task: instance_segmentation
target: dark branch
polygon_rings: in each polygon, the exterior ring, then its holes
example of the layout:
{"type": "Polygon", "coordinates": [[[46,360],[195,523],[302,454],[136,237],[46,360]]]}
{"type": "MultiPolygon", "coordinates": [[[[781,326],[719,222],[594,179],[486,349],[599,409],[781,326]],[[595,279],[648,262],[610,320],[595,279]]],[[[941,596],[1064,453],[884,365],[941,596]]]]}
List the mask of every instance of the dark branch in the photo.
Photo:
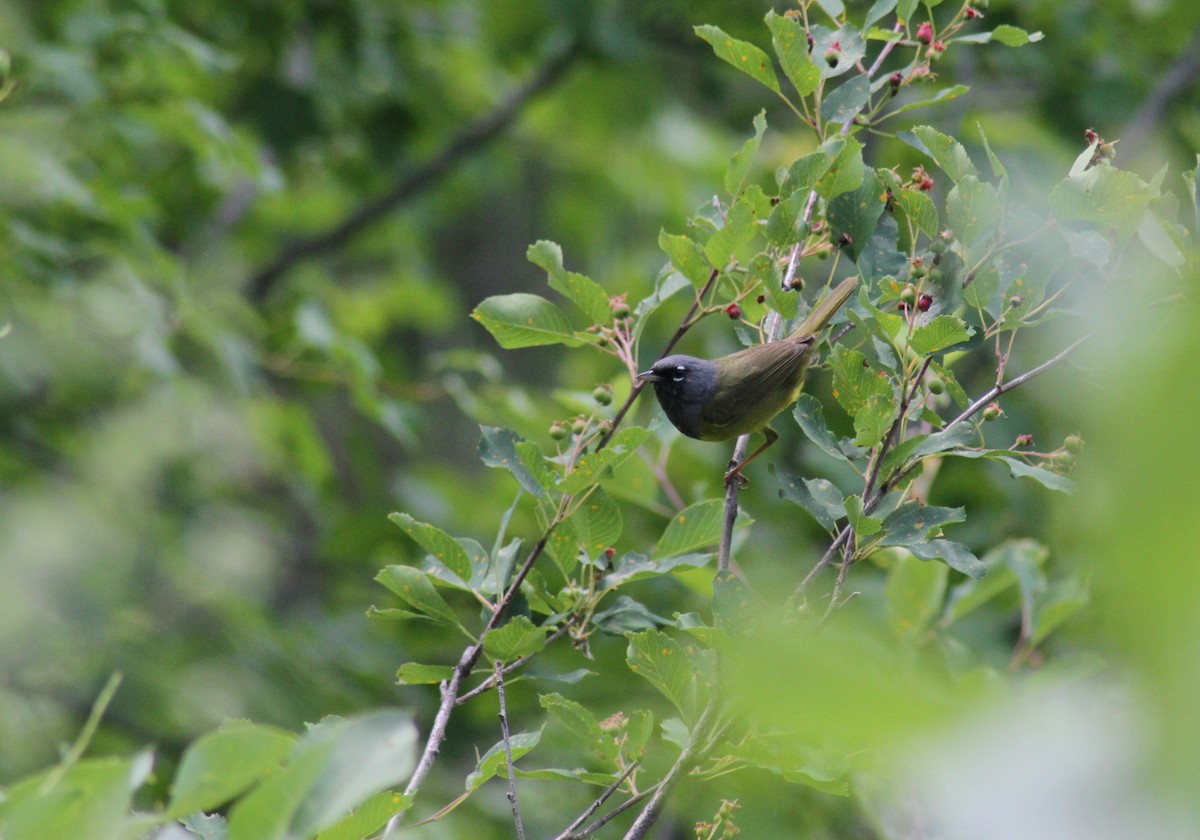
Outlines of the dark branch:
{"type": "Polygon", "coordinates": [[[555,50],[528,80],[492,111],[477,120],[448,142],[437,155],[413,171],[399,178],[388,191],[368,201],[328,231],[292,242],[278,257],[249,280],[249,297],[257,304],[267,297],[281,277],[299,262],[341,248],[357,234],[432,186],[450,172],[459,161],[494,140],[511,125],[530,101],[558,81],[581,53],[579,41],[573,40],[555,50]]]}

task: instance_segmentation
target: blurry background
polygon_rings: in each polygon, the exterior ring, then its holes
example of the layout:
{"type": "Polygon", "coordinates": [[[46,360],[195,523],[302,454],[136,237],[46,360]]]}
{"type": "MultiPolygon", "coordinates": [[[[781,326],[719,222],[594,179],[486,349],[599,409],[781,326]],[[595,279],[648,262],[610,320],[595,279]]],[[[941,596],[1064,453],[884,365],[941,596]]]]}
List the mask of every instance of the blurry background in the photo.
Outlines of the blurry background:
{"type": "MultiPolygon", "coordinates": [[[[506,476],[484,469],[475,454],[479,422],[509,426],[534,438],[601,380],[627,391],[622,372],[596,356],[550,348],[502,353],[467,314],[486,294],[542,290],[544,274],[524,260],[526,245],[545,237],[563,245],[568,266],[635,300],[649,291],[664,258],[655,244],[716,192],[727,160],[765,107],[770,125],[760,177],[809,150],[812,139],[778,101],[716,59],[691,28],[705,22],[765,46],[767,2],[474,1],[42,0],[0,3],[0,40],[15,87],[0,105],[0,530],[0,785],[53,760],[111,671],[126,675],[95,749],[124,751],[155,743],[167,764],[182,744],[231,715],[297,728],[305,721],[395,702],[429,711],[434,693],[393,685],[401,661],[448,661],[458,640],[367,620],[366,607],[387,597],[370,579],[382,564],[413,558],[416,550],[384,517],[396,509],[486,542],[511,497],[506,476]]],[[[1191,0],[995,1],[986,20],[1046,32],[1040,44],[949,50],[938,71],[973,88],[968,96],[913,116],[974,144],[980,125],[1014,177],[1014,192],[1038,200],[1065,174],[1089,126],[1118,143],[1118,164],[1148,178],[1167,163],[1173,192],[1200,149],[1200,6],[1191,0]]],[[[1045,538],[1064,563],[1097,564],[1092,532],[1063,520],[1103,521],[1131,537],[1172,532],[1111,517],[1111,505],[1136,496],[1152,516],[1193,499],[1195,456],[1125,424],[1195,422],[1170,394],[1196,393],[1193,355],[1163,344],[1163,383],[1134,368],[1065,401],[1063,393],[1103,365],[1082,362],[1006,399],[1007,424],[1055,443],[1100,416],[1121,424],[1095,429],[1123,458],[1089,449],[1098,496],[1086,493],[1075,515],[1049,490],[972,468],[944,476],[939,504],[966,505],[970,518],[955,539],[1045,538]],[[1158,461],[1122,445],[1159,440],[1158,461]],[[1114,393],[1136,379],[1139,397],[1114,393]]],[[[1177,704],[1195,696],[1199,639],[1190,540],[1170,550],[1139,538],[1128,549],[1164,580],[1133,622],[1119,597],[1101,603],[1075,644],[1113,648],[1136,664],[1160,646],[1146,693],[1177,704]]],[[[759,557],[778,547],[796,556],[820,537],[779,507],[765,472],[747,495],[759,557]]],[[[712,475],[726,456],[714,446],[679,445],[671,474],[693,496],[697,461],[712,475]]],[[[917,153],[887,137],[869,140],[868,161],[908,171],[917,153]]],[[[652,541],[664,520],[652,510],[627,522],[624,550],[652,541]]],[[[691,353],[731,346],[727,325],[706,324],[689,339],[691,353]]],[[[1099,563],[1108,598],[1147,580],[1099,563]]],[[[807,464],[793,428],[772,457],[807,464]]],[[[1057,349],[1051,334],[1017,363],[1028,368],[1057,349]]],[[[1174,330],[1135,333],[1163,341],[1195,334],[1185,317],[1174,330]]],[[[597,656],[621,658],[623,639],[597,640],[597,656]]],[[[1127,346],[1103,355],[1104,365],[1139,363],[1127,346]]],[[[666,615],[689,599],[684,587],[662,595],[666,615]]],[[[652,328],[662,344],[683,303],[652,328]]],[[[803,818],[820,825],[825,799],[803,818]]]]}

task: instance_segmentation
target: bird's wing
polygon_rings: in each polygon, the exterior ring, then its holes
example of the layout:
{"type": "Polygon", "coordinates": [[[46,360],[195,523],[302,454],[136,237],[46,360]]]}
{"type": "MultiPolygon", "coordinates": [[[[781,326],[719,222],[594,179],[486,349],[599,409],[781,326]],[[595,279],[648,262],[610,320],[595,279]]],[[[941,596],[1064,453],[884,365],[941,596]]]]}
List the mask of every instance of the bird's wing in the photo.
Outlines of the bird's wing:
{"type": "Polygon", "coordinates": [[[779,400],[778,394],[793,385],[810,349],[811,344],[790,340],[781,340],[751,347],[722,359],[714,392],[700,413],[704,422],[720,426],[730,426],[746,417],[755,415],[757,404],[779,400]],[[726,374],[736,372],[735,381],[722,382],[726,374]]]}

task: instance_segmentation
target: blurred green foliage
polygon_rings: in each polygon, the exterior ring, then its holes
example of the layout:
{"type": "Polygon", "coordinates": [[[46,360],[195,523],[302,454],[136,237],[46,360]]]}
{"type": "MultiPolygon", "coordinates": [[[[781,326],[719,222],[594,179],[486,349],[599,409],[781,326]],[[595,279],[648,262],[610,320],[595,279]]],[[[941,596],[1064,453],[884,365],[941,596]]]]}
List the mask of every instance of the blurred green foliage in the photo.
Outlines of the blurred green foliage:
{"type": "MultiPolygon", "coordinates": [[[[137,751],[154,744],[159,767],[140,797],[161,802],[183,747],[233,717],[294,731],[324,716],[404,704],[423,725],[436,702],[432,689],[394,685],[401,662],[453,663],[462,640],[436,626],[367,620],[368,605],[393,606],[373,578],[382,566],[415,563],[424,553],[386,518],[394,510],[488,544],[514,496],[510,478],[477,460],[480,423],[543,440],[550,423],[579,411],[601,381],[627,395],[625,372],[601,356],[541,347],[502,352],[467,315],[486,296],[542,289],[543,271],[525,260],[529,243],[551,239],[610,294],[648,295],[664,260],[657,243],[712,198],[756,114],[765,107],[772,127],[750,179],[761,184],[816,145],[773,95],[718,60],[691,27],[704,23],[764,45],[766,3],[512,2],[189,3],[160,0],[0,2],[0,45],[10,56],[0,109],[0,785],[51,764],[76,736],[110,673],[126,675],[91,745],[113,777],[143,778],[137,751]],[[462,156],[446,152],[548,66],[556,70],[502,125],[462,156]],[[426,178],[345,237],[324,238],[417,174],[426,178]]],[[[1185,528],[1195,456],[1186,433],[1194,324],[1183,315],[1162,331],[1160,309],[1130,330],[1121,305],[1171,297],[1134,264],[1135,288],[1097,291],[1120,311],[1099,322],[1115,351],[1006,396],[996,438],[1032,432],[1041,443],[1083,430],[1089,445],[1078,517],[1105,527],[1054,526],[1057,494],[995,466],[947,461],[931,502],[970,511],[954,538],[1004,555],[1010,569],[1046,586],[1031,538],[1051,545],[1051,579],[1098,577],[1092,623],[1049,644],[1068,663],[1102,649],[1143,675],[1136,688],[1161,714],[1170,778],[1195,781],[1195,574],[1185,528]],[[1079,382],[1092,368],[1114,373],[1093,387],[1079,382]]],[[[1088,126],[1115,140],[1121,163],[1148,180],[1164,162],[1190,171],[1200,140],[1195,83],[1197,6],[1190,2],[1056,4],[995,1],[986,19],[1046,33],[1028,47],[950,50],[939,65],[940,82],[971,84],[971,93],[919,113],[983,158],[977,124],[1012,175],[1012,194],[1035,205],[1069,168],[1088,126]]],[[[785,786],[786,769],[730,784],[705,780],[681,792],[681,814],[713,814],[720,798],[753,785],[787,794],[748,796],[738,822],[751,837],[791,820],[808,836],[844,836],[871,821],[845,799],[785,786]]],[[[760,588],[790,587],[827,543],[820,527],[780,499],[764,471],[742,498],[755,523],[747,572],[760,588]]],[[[589,650],[551,649],[547,671],[599,670],[607,679],[571,686],[596,716],[665,703],[625,670],[626,638],[596,634],[589,650]]],[[[948,635],[940,654],[952,662],[964,645],[1001,671],[1018,643],[1020,598],[1012,591],[948,635]]],[[[461,707],[428,801],[448,802],[495,735],[493,699],[461,707]]],[[[637,502],[618,549],[648,551],[665,527],[650,467],[634,459],[614,497],[637,502]]],[[[659,614],[706,609],[709,578],[686,571],[629,588],[659,614]]],[[[910,586],[930,601],[948,585],[920,567],[859,579],[853,622],[888,610],[884,587],[910,586]]],[[[702,499],[728,453],[684,442],[673,448],[667,471],[686,500],[702,499]]],[[[835,467],[793,427],[772,453],[782,472],[814,475],[835,467]]],[[[511,835],[499,796],[455,815],[457,834],[511,835]]],[[[867,161],[906,174],[925,157],[893,136],[869,141],[867,161]]],[[[709,320],[689,336],[689,352],[712,356],[738,346],[734,332],[709,320]]],[[[645,348],[664,345],[687,301],[669,300],[646,327],[645,348]]],[[[831,683],[856,696],[905,684],[833,670],[831,683]]],[[[1052,330],[1022,348],[1011,369],[1028,369],[1062,347],[1052,330]]],[[[935,619],[917,596],[908,613],[884,616],[900,636],[935,619]]],[[[815,709],[812,721],[856,726],[879,710],[815,709]]],[[[529,789],[579,811],[588,797],[541,780],[529,789]]],[[[515,683],[508,700],[535,727],[535,690],[515,683]]],[[[567,761],[575,745],[552,723],[540,748],[567,761]]],[[[536,539],[538,523],[529,507],[515,512],[511,532],[536,539]]],[[[959,373],[973,396],[989,385],[987,367],[959,373]]],[[[783,712],[794,697],[787,673],[770,698],[783,712]]],[[[532,822],[543,833],[559,829],[558,810],[532,822]]],[[[828,376],[812,386],[824,405],[834,405],[828,376]]],[[[818,754],[802,771],[816,784],[825,768],[818,754]]],[[[850,419],[828,412],[837,433],[852,435],[850,419]]],[[[1079,239],[1080,260],[1108,246],[1079,239]]],[[[1164,188],[1186,199],[1174,174],[1164,188]]]]}

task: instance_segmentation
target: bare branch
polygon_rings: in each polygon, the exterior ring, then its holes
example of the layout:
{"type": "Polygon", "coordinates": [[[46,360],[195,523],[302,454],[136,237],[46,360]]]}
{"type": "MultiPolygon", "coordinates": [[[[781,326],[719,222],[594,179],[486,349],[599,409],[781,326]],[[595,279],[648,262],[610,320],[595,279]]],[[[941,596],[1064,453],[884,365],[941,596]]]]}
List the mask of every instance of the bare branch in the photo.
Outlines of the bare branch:
{"type": "Polygon", "coordinates": [[[511,125],[530,101],[558,81],[581,54],[579,42],[572,39],[555,50],[526,82],[493,110],[468,126],[444,146],[438,154],[421,166],[398,179],[388,191],[366,202],[330,230],[292,242],[271,262],[249,280],[248,296],[255,302],[263,301],[283,275],[299,262],[342,247],[357,234],[432,186],[449,173],[459,161],[493,141],[511,125]]]}
{"type": "MultiPolygon", "coordinates": [[[[555,838],[555,840],[577,840],[587,836],[591,831],[578,832],[580,826],[598,810],[619,788],[632,774],[638,766],[639,762],[635,761],[611,784],[572,822],[570,826],[555,838]]],[[[615,809],[594,825],[597,829],[621,811],[615,809]]],[[[635,799],[630,799],[621,809],[627,808],[635,799]]]]}
{"type": "Polygon", "coordinates": [[[505,750],[509,789],[508,797],[511,807],[518,840],[525,840],[525,833],[518,803],[515,781],[515,776],[505,698],[503,679],[503,663],[497,658],[494,674],[494,679],[498,697],[499,709],[499,717],[505,750]]]}

